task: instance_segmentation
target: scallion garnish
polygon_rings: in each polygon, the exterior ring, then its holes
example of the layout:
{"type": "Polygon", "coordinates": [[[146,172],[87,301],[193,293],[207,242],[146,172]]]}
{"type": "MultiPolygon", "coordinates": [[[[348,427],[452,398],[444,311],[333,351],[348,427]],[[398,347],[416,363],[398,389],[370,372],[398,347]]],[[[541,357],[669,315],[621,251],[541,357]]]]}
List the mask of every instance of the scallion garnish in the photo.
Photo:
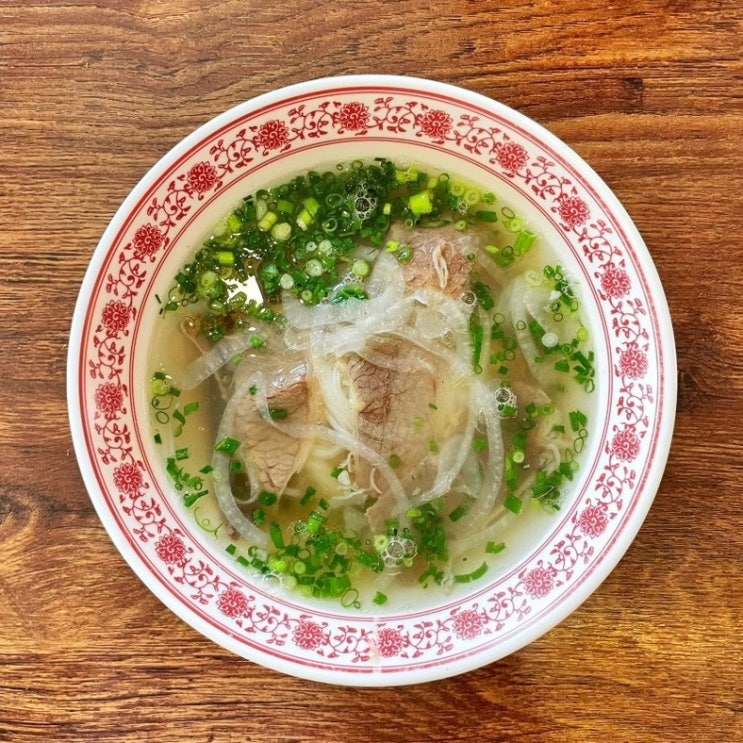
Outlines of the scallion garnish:
{"type": "Polygon", "coordinates": [[[275,505],[278,499],[276,494],[265,490],[264,490],[259,493],[257,500],[261,505],[266,506],[271,506],[275,505]]]}
{"type": "Polygon", "coordinates": [[[467,574],[459,574],[454,576],[454,581],[457,583],[468,583],[476,580],[482,577],[488,570],[488,564],[484,561],[477,569],[467,574]]]}
{"type": "Polygon", "coordinates": [[[240,442],[230,437],[226,437],[215,445],[215,451],[231,456],[234,455],[240,446],[240,442]]]}

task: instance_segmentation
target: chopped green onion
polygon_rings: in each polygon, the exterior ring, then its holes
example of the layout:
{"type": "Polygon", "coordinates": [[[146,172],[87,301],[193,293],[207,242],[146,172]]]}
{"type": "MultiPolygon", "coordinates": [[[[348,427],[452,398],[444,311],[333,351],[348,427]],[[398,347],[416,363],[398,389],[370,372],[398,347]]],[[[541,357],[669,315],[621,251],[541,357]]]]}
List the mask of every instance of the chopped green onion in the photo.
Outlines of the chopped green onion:
{"type": "MultiPolygon", "coordinates": [[[[521,255],[531,250],[537,238],[537,235],[525,229],[520,229],[514,242],[513,249],[516,254],[521,255]]],[[[514,220],[512,220],[511,225],[514,226],[514,220]]]]}
{"type": "Polygon", "coordinates": [[[575,432],[579,431],[585,427],[588,421],[586,416],[581,410],[577,410],[569,413],[569,417],[571,428],[575,432]]]}
{"type": "Polygon", "coordinates": [[[257,500],[261,505],[267,506],[271,506],[275,504],[278,499],[276,494],[265,490],[262,490],[259,494],[257,500]]]}
{"type": "Polygon", "coordinates": [[[360,278],[364,278],[369,275],[370,271],[370,267],[368,262],[364,260],[356,260],[352,266],[351,272],[355,277],[360,278]]]}
{"type": "Polygon", "coordinates": [[[433,204],[431,198],[431,193],[429,190],[425,190],[419,193],[411,195],[408,201],[408,205],[412,213],[417,217],[422,215],[431,213],[433,210],[433,204]]]}
{"type": "Polygon", "coordinates": [[[277,223],[278,219],[278,215],[274,212],[269,211],[265,215],[257,224],[258,229],[264,232],[270,231],[273,226],[277,223]]]}
{"type": "Polygon", "coordinates": [[[471,503],[467,501],[462,503],[453,510],[449,515],[449,519],[454,522],[461,520],[466,514],[470,507],[471,503]]]}
{"type": "Polygon", "coordinates": [[[483,369],[480,363],[480,359],[482,351],[484,336],[484,328],[480,323],[474,320],[474,314],[473,316],[473,320],[470,324],[470,337],[472,349],[472,366],[476,374],[482,373],[483,369]]]}
{"type": "Polygon", "coordinates": [[[283,536],[279,524],[275,523],[270,524],[269,531],[269,535],[274,546],[278,549],[285,547],[283,536]]]}
{"type": "Polygon", "coordinates": [[[407,264],[411,262],[413,257],[413,248],[407,245],[403,245],[395,252],[395,256],[399,263],[407,264]]]}
{"type": "Polygon", "coordinates": [[[304,506],[308,505],[313,496],[317,493],[316,489],[312,487],[308,487],[305,492],[305,493],[300,500],[300,505],[304,506]]]}
{"type": "Polygon", "coordinates": [[[215,451],[231,456],[235,454],[237,450],[240,446],[240,442],[230,437],[226,437],[215,445],[215,451]]]}
{"type": "Polygon", "coordinates": [[[493,308],[495,304],[490,287],[487,285],[479,281],[475,281],[472,285],[472,289],[480,305],[484,310],[488,311],[493,308]]]}
{"type": "Polygon", "coordinates": [[[523,502],[517,497],[509,493],[506,497],[504,504],[504,507],[509,511],[517,515],[521,513],[523,506],[523,502]]]}
{"type": "Polygon", "coordinates": [[[455,575],[453,580],[457,583],[468,583],[476,580],[483,576],[488,571],[488,566],[486,562],[483,562],[478,568],[470,573],[466,574],[455,575]]]}
{"type": "Polygon", "coordinates": [[[184,504],[187,508],[191,508],[195,503],[196,501],[205,496],[210,492],[207,490],[201,490],[201,491],[194,493],[187,494],[184,498],[184,504]]]}

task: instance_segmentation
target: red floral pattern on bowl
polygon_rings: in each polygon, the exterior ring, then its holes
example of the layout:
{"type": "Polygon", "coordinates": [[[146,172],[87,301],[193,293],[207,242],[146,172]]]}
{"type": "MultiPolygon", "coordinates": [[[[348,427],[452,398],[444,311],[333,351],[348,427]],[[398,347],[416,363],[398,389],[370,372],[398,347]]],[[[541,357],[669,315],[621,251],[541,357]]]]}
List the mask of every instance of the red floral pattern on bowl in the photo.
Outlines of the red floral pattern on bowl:
{"type": "Polygon", "coordinates": [[[675,354],[668,310],[652,262],[634,226],[609,190],[566,145],[526,118],[494,101],[450,86],[406,78],[368,76],[313,81],[255,99],[215,119],[166,156],[123,204],[97,248],[81,291],[72,329],[68,369],[68,397],[75,450],[92,500],[113,541],[144,583],[184,620],[231,651],[287,673],[342,684],[379,685],[412,683],[457,674],[503,657],[554,626],[597,588],[628,547],[652,502],[666,460],[674,417],[675,354]],[[561,516],[515,561],[483,584],[475,584],[432,607],[375,613],[304,604],[297,598],[274,595],[228,558],[216,530],[199,527],[171,493],[146,444],[147,401],[143,399],[144,361],[156,287],[193,247],[192,234],[211,214],[224,212],[276,168],[283,176],[323,163],[388,152],[413,160],[440,160],[456,171],[470,171],[492,180],[495,189],[529,204],[580,277],[594,327],[600,402],[593,426],[596,436],[561,516]]]}

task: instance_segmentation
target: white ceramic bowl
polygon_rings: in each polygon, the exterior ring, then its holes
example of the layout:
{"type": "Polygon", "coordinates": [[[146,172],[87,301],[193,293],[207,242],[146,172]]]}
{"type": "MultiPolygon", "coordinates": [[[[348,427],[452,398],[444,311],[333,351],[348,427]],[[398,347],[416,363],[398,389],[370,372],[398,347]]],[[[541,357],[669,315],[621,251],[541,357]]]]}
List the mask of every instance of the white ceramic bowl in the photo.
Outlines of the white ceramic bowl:
{"type": "Polygon", "coordinates": [[[320,79],[262,95],[215,118],[182,141],[148,172],[119,209],[98,245],[85,278],[74,315],[68,359],[68,400],[75,450],[90,497],[109,536],[137,575],[171,610],[205,636],[245,658],[291,675],[345,685],[397,685],[449,677],[497,660],[536,639],[576,609],[604,580],[633,540],[651,505],[665,466],[675,414],[675,347],[664,293],[645,245],[624,209],[601,179],[567,146],[533,121],[486,97],[434,81],[376,75],[320,79]],[[473,584],[435,605],[423,605],[375,614],[273,595],[230,559],[219,536],[199,526],[173,495],[151,446],[146,392],[148,340],[158,313],[154,295],[167,292],[169,280],[217,220],[250,191],[311,167],[378,155],[424,162],[488,186],[507,202],[532,212],[537,225],[580,281],[595,341],[598,407],[591,442],[566,507],[542,530],[524,535],[488,581],[473,584]]]}

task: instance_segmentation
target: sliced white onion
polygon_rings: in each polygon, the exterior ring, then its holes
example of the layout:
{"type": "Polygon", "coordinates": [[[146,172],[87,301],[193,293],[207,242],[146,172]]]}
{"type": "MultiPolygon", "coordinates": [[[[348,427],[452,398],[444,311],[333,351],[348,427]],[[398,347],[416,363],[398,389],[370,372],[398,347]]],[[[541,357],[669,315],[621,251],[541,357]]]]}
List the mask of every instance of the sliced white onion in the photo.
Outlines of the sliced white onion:
{"type": "Polygon", "coordinates": [[[496,399],[492,392],[481,381],[477,380],[473,384],[473,407],[476,412],[476,417],[481,417],[485,421],[488,446],[488,459],[486,473],[479,493],[475,494],[475,500],[463,518],[458,521],[452,530],[457,533],[465,533],[471,531],[473,526],[484,523],[494,511],[497,503],[503,475],[505,456],[496,399]]]}
{"type": "MultiPolygon", "coordinates": [[[[249,520],[241,510],[233,494],[230,482],[230,457],[220,452],[215,451],[211,462],[217,475],[213,480],[218,503],[223,514],[232,527],[244,538],[252,544],[266,548],[269,544],[269,538],[261,529],[249,520]]],[[[228,436],[234,425],[234,419],[238,406],[249,392],[251,386],[261,381],[262,375],[258,372],[246,379],[228,401],[225,407],[217,434],[217,442],[221,441],[228,436]]]]}
{"type": "Polygon", "coordinates": [[[174,379],[179,389],[190,390],[195,388],[241,353],[252,347],[254,337],[259,334],[253,332],[239,332],[226,336],[214,344],[212,348],[194,361],[174,379]]]}
{"type": "Polygon", "coordinates": [[[434,482],[430,488],[415,499],[414,504],[419,505],[433,500],[449,492],[455,480],[460,473],[471,450],[475,428],[476,416],[472,390],[471,389],[466,424],[463,432],[440,445],[437,474],[434,482]]]}
{"type": "Polygon", "coordinates": [[[336,305],[330,303],[308,306],[289,294],[283,295],[283,312],[290,326],[299,329],[309,329],[344,323],[357,323],[372,319],[389,307],[402,299],[404,291],[404,282],[402,272],[398,263],[392,256],[382,252],[375,261],[374,268],[366,284],[366,290],[369,298],[365,300],[348,300],[336,305]]]}

